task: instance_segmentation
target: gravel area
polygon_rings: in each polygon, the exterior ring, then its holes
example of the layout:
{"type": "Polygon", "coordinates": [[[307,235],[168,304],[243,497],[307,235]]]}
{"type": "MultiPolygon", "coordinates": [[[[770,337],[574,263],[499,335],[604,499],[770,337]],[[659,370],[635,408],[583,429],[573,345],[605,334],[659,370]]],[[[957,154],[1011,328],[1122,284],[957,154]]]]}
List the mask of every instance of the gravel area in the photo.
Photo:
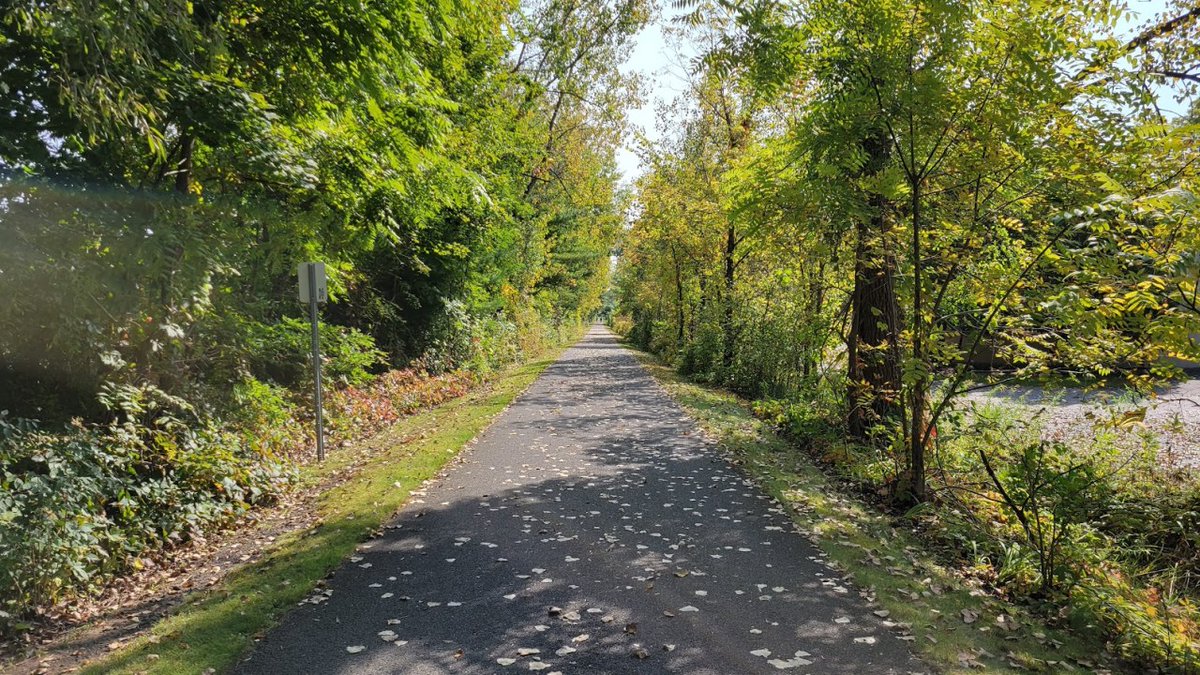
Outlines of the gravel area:
{"type": "Polygon", "coordinates": [[[1145,423],[1137,431],[1152,431],[1158,438],[1160,458],[1164,465],[1181,468],[1200,469],[1200,376],[1194,373],[1192,378],[1160,387],[1153,398],[1142,397],[1127,389],[1114,387],[1090,391],[1076,388],[1048,388],[1026,385],[1001,387],[973,392],[964,396],[968,401],[997,403],[1027,409],[1030,416],[1038,416],[1044,425],[1046,437],[1086,442],[1094,432],[1097,420],[1111,419],[1114,412],[1146,407],[1145,423]]]}

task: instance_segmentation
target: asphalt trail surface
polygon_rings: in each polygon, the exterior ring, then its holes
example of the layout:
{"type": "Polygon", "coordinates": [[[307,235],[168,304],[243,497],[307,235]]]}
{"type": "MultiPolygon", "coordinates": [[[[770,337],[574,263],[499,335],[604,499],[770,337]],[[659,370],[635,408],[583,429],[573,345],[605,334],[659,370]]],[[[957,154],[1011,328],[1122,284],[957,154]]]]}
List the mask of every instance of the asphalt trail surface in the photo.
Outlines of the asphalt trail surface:
{"type": "Polygon", "coordinates": [[[926,671],[898,638],[795,528],[781,508],[735,470],[611,333],[598,325],[554,363],[441,477],[417,493],[381,536],[367,543],[332,576],[324,601],[301,604],[237,668],[242,673],[676,673],[855,673],[861,675],[926,671]]]}

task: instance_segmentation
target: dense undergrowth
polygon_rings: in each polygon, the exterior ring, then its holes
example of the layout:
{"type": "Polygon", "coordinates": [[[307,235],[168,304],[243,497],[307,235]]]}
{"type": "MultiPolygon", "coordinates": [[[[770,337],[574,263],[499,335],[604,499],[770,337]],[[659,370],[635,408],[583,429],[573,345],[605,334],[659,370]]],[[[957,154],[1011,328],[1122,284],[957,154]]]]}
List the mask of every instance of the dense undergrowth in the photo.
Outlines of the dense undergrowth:
{"type": "Polygon", "coordinates": [[[932,500],[907,511],[892,501],[901,467],[890,450],[848,441],[836,407],[816,396],[797,395],[786,399],[761,398],[753,403],[754,414],[782,429],[829,471],[915,529],[940,556],[1010,601],[1031,607],[1054,624],[1081,627],[1100,625],[1109,637],[1113,653],[1166,672],[1193,673],[1200,667],[1200,486],[1193,474],[1162,466],[1153,434],[1128,423],[1123,410],[1112,411],[1109,417],[1095,420],[1088,444],[1045,433],[1039,414],[997,402],[965,405],[938,430],[931,475],[932,500]]]}
{"type": "MultiPolygon", "coordinates": [[[[114,413],[114,421],[92,425],[77,419],[61,425],[0,414],[0,632],[20,631],[64,601],[96,591],[113,576],[142,566],[147,559],[183,544],[198,535],[230,523],[252,507],[271,503],[294,483],[298,463],[311,459],[314,432],[307,393],[251,378],[238,383],[232,395],[235,405],[222,417],[200,414],[193,406],[154,387],[105,389],[104,400],[114,413]]],[[[415,412],[460,397],[493,371],[521,359],[525,353],[536,353],[575,334],[576,323],[520,337],[512,324],[493,322],[488,330],[462,337],[462,345],[410,368],[371,374],[352,365],[366,357],[362,351],[353,352],[341,363],[336,354],[331,358],[334,373],[343,368],[350,377],[329,393],[326,405],[327,436],[338,446],[364,438],[415,412]]],[[[304,350],[299,349],[290,357],[303,360],[304,350]]],[[[275,354],[276,363],[287,363],[282,354],[275,354]]]]}

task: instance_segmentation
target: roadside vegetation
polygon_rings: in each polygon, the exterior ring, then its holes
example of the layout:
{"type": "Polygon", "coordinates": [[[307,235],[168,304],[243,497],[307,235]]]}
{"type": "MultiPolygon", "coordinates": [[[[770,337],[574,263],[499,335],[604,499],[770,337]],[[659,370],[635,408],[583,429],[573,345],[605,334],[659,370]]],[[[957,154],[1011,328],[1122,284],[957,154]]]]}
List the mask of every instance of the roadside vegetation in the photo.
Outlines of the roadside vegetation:
{"type": "Polygon", "coordinates": [[[330,273],[330,301],[320,309],[331,453],[418,411],[459,397],[496,372],[560,344],[599,309],[625,210],[612,159],[638,82],[617,70],[631,37],[649,17],[642,2],[594,3],[567,11],[557,3],[245,2],[8,2],[0,17],[0,271],[0,635],[17,638],[114,579],[277,498],[303,475],[314,444],[306,308],[296,300],[296,263],[321,259],[330,273]]]}
{"type": "MultiPolygon", "coordinates": [[[[998,0],[680,0],[667,33],[688,48],[683,95],[661,107],[661,139],[640,143],[645,172],[631,192],[619,184],[615,154],[631,138],[624,112],[639,100],[640,78],[621,66],[656,9],[649,0],[496,0],[461,2],[16,0],[0,9],[0,529],[0,637],[16,645],[108,584],[324,474],[314,465],[307,320],[294,288],[296,263],[321,259],[330,271],[330,301],[321,308],[331,461],[358,438],[463,413],[415,444],[390,447],[366,473],[402,485],[393,493],[371,479],[333,490],[318,552],[291,538],[265,563],[227,580],[227,595],[198,600],[151,641],[115,657],[128,670],[225,663],[386,516],[535,371],[506,371],[562,343],[595,315],[693,380],[734,392],[846,487],[873,502],[869,531],[847,532],[838,560],[933,570],[889,532],[903,530],[987,600],[995,629],[1009,631],[1004,604],[1089,637],[1098,630],[1114,656],[1158,672],[1200,673],[1200,486],[1195,470],[1171,464],[1143,418],[1158,385],[1200,360],[1200,10],[1193,0],[1163,0],[1152,17],[1110,0],[1016,3],[998,0]],[[1125,387],[1136,394],[1059,434],[1042,414],[966,396],[1008,382],[1125,387]],[[870,540],[887,537],[888,555],[874,553],[870,540]]],[[[802,507],[820,479],[782,442],[740,449],[781,499],[802,507]]],[[[1036,633],[1019,654],[941,655],[965,668],[1006,658],[1027,668],[1051,668],[1060,638],[1036,633]]],[[[937,606],[975,627],[970,593],[937,606]]],[[[1085,668],[1086,648],[1062,650],[1085,668]]],[[[911,609],[885,609],[917,627],[911,609]]],[[[838,506],[808,504],[831,521],[838,506]]]]}
{"type": "Polygon", "coordinates": [[[694,380],[724,387],[753,402],[754,413],[792,438],[828,471],[888,514],[897,529],[911,530],[943,561],[993,594],[1061,626],[1100,627],[1112,652],[1143,668],[1167,672],[1200,672],[1199,484],[1192,469],[1170,465],[1154,432],[1142,424],[1156,384],[1184,376],[1179,364],[1199,361],[1200,215],[1196,70],[1200,13],[1191,2],[1167,2],[1159,15],[1132,17],[1120,3],[1076,2],[1030,7],[1002,2],[939,3],[878,0],[817,2],[685,3],[676,28],[683,42],[700,47],[685,93],[661,109],[663,136],[643,151],[650,169],[637,185],[635,220],[625,239],[611,297],[613,328],[694,380]],[[1061,433],[1048,424],[1054,412],[995,404],[965,394],[1010,382],[1093,387],[1110,383],[1135,393],[1061,433]]]}
{"type": "Polygon", "coordinates": [[[554,360],[555,348],[524,364],[500,371],[488,383],[455,400],[400,421],[369,441],[373,449],[353,448],[324,465],[312,463],[301,470],[299,480],[311,485],[347,469],[347,463],[361,463],[345,481],[317,497],[315,526],[286,534],[264,552],[262,558],[233,572],[216,586],[190,596],[184,603],[138,638],[86,665],[84,673],[199,673],[227,670],[268,629],[299,602],[322,602],[321,580],[382,528],[415,491],[449,462],[554,360]]]}
{"type": "Polygon", "coordinates": [[[788,510],[804,534],[808,535],[884,619],[897,638],[909,641],[916,652],[943,673],[994,672],[1059,672],[1076,666],[1091,671],[1123,668],[1117,659],[1105,656],[1103,634],[1093,626],[1049,627],[1033,606],[1012,604],[992,592],[992,585],[969,570],[946,564],[932,553],[922,532],[880,510],[859,491],[863,485],[832,473],[806,446],[754,412],[751,403],[719,387],[690,381],[652,354],[640,353],[643,364],[734,463],[788,510]]]}

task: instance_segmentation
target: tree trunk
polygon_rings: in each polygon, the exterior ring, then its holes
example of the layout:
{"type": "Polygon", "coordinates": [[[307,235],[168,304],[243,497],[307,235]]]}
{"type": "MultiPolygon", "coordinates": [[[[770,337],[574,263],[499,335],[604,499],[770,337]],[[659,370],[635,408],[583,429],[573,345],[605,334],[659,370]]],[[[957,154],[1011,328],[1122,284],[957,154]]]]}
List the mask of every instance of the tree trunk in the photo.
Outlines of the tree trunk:
{"type": "MultiPolygon", "coordinates": [[[[816,326],[825,301],[825,292],[824,277],[825,263],[817,263],[816,270],[809,270],[808,289],[810,301],[807,312],[808,320],[816,326]]],[[[810,341],[804,348],[802,367],[802,377],[806,382],[816,373],[821,355],[821,349],[810,341]]],[[[808,338],[813,334],[807,333],[808,338]]]]}
{"type": "Polygon", "coordinates": [[[685,309],[684,292],[682,278],[682,268],[678,254],[674,246],[671,246],[672,258],[674,264],[677,308],[677,350],[682,349],[684,344],[685,330],[685,309]]]}
{"type": "MultiPolygon", "coordinates": [[[[869,218],[856,224],[857,243],[855,253],[854,287],[851,298],[851,323],[848,344],[848,397],[850,408],[847,421],[850,434],[857,439],[867,441],[872,426],[878,422],[899,417],[901,380],[897,341],[900,333],[899,312],[894,280],[896,263],[886,240],[889,229],[888,202],[881,194],[869,197],[869,218]]],[[[863,147],[868,159],[863,172],[868,175],[882,171],[891,155],[887,138],[879,134],[864,140],[863,147]]]]}
{"type": "Polygon", "coordinates": [[[737,243],[735,227],[731,222],[727,228],[724,256],[724,288],[725,292],[722,323],[723,335],[723,365],[727,378],[734,361],[734,286],[735,256],[737,243]]]}
{"type": "Polygon", "coordinates": [[[911,415],[909,447],[909,468],[911,475],[909,498],[917,503],[926,499],[925,460],[929,369],[925,355],[925,334],[923,286],[923,268],[921,240],[921,183],[917,180],[910,184],[913,276],[913,349],[912,357],[920,372],[911,389],[910,411],[911,415]]]}

